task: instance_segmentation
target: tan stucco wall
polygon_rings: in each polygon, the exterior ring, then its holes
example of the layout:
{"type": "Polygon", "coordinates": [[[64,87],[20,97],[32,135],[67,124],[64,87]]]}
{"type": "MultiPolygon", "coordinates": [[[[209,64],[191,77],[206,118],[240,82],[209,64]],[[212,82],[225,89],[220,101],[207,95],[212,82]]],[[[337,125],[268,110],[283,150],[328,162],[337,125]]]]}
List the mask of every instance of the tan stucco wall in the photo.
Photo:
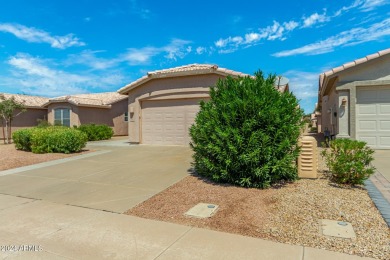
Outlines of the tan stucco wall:
{"type": "Polygon", "coordinates": [[[69,108],[71,111],[71,119],[70,126],[78,126],[82,124],[105,124],[113,128],[114,132],[114,135],[127,135],[128,131],[128,123],[124,121],[124,114],[127,110],[127,99],[123,100],[113,104],[111,108],[85,107],[79,107],[66,102],[62,103],[58,103],[50,104],[48,110],[48,120],[52,125],[54,122],[54,109],[61,108],[69,108]]]}
{"type": "Polygon", "coordinates": [[[120,135],[124,136],[128,135],[128,122],[124,122],[124,113],[128,111],[128,101],[129,100],[125,99],[123,100],[118,102],[114,104],[113,103],[109,113],[113,123],[114,129],[113,127],[114,132],[114,135],[120,135]]]}
{"type": "Polygon", "coordinates": [[[371,80],[390,80],[390,55],[386,55],[386,56],[374,59],[361,64],[351,69],[347,70],[340,74],[339,82],[344,82],[356,81],[371,80]]]}
{"type": "MultiPolygon", "coordinates": [[[[31,127],[37,126],[38,122],[36,121],[39,119],[46,119],[47,117],[47,109],[38,109],[28,108],[27,111],[22,113],[16,117],[14,119],[12,123],[12,132],[17,131],[15,130],[31,127]]],[[[0,129],[0,139],[1,139],[5,138],[3,136],[2,129],[0,129]]]]}
{"type": "Polygon", "coordinates": [[[324,97],[322,97],[322,115],[321,122],[323,132],[326,126],[330,129],[328,109],[335,106],[337,109],[338,114],[337,119],[337,131],[338,137],[356,138],[356,96],[357,88],[362,87],[390,86],[390,55],[385,55],[387,56],[377,58],[335,74],[331,77],[337,77],[336,83],[331,87],[328,93],[329,102],[324,102],[324,97]],[[341,106],[341,102],[343,99],[347,100],[345,107],[341,106]]]}
{"type": "Polygon", "coordinates": [[[142,114],[141,111],[142,100],[149,100],[177,99],[186,98],[202,98],[207,99],[209,96],[209,87],[214,86],[219,78],[224,78],[224,76],[213,74],[207,74],[203,75],[196,75],[168,78],[160,78],[151,80],[142,85],[137,88],[130,91],[128,102],[129,112],[134,111],[129,114],[129,128],[128,130],[130,142],[139,143],[140,141],[140,123],[142,114]]]}
{"type": "Polygon", "coordinates": [[[337,117],[334,116],[334,112],[338,112],[338,101],[336,92],[335,87],[333,87],[327,96],[323,97],[322,102],[322,109],[321,114],[322,118],[321,123],[321,127],[322,133],[326,128],[330,131],[331,135],[336,135],[338,132],[338,122],[337,117]]]}

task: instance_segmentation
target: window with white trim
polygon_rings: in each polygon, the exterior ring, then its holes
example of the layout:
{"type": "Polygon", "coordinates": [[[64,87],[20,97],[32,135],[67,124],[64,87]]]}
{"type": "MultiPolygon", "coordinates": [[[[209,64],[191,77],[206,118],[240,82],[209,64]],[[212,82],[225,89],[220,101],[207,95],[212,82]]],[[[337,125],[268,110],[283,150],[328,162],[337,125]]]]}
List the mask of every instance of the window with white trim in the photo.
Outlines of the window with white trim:
{"type": "Polygon", "coordinates": [[[54,125],[60,125],[70,127],[70,109],[68,108],[57,108],[59,109],[54,109],[54,125]]]}

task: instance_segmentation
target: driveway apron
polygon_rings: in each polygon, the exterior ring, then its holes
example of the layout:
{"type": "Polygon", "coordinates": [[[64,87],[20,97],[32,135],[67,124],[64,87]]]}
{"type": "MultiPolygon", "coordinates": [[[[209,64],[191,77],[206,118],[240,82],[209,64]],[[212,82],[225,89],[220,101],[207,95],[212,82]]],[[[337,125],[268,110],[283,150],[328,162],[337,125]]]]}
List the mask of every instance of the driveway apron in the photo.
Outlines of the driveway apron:
{"type": "Polygon", "coordinates": [[[0,194],[12,195],[22,197],[49,201],[62,204],[79,206],[113,212],[122,213],[165,189],[188,175],[190,167],[192,153],[189,147],[173,146],[151,146],[135,145],[121,146],[107,145],[99,147],[96,143],[91,149],[104,149],[88,156],[73,157],[69,160],[64,160],[57,164],[52,162],[41,167],[32,167],[0,172],[0,194]]]}

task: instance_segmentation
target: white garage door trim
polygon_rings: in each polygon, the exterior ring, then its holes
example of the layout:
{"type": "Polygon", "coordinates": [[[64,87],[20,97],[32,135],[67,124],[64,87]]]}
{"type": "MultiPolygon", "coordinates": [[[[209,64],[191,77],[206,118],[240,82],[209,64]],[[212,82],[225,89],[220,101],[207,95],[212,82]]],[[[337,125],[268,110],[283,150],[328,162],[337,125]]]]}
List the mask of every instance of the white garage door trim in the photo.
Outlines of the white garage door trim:
{"type": "Polygon", "coordinates": [[[356,110],[356,139],[364,141],[371,147],[377,149],[390,149],[390,86],[377,86],[373,87],[357,87],[356,110]]]}
{"type": "Polygon", "coordinates": [[[189,128],[194,122],[196,115],[199,110],[199,103],[201,99],[197,98],[195,99],[156,100],[150,101],[148,100],[142,101],[141,105],[142,109],[141,114],[141,144],[164,145],[189,145],[190,141],[189,128]]]}

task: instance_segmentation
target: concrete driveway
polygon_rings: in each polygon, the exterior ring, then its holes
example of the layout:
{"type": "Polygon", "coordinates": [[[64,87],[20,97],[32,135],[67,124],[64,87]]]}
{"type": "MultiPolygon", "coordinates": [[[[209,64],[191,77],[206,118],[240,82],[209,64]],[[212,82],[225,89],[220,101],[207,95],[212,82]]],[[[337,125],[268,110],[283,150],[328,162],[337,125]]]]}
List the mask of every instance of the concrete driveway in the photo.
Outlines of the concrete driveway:
{"type": "Polygon", "coordinates": [[[79,206],[113,212],[122,213],[127,210],[165,189],[188,175],[192,153],[189,147],[167,146],[146,146],[128,145],[124,146],[108,145],[100,146],[95,143],[92,149],[100,149],[97,152],[63,160],[62,163],[52,162],[25,168],[0,172],[0,194],[4,194],[48,201],[62,204],[79,206]]]}
{"type": "Polygon", "coordinates": [[[380,172],[389,182],[390,180],[390,150],[375,150],[374,157],[375,159],[373,163],[379,173],[380,172]]]}

